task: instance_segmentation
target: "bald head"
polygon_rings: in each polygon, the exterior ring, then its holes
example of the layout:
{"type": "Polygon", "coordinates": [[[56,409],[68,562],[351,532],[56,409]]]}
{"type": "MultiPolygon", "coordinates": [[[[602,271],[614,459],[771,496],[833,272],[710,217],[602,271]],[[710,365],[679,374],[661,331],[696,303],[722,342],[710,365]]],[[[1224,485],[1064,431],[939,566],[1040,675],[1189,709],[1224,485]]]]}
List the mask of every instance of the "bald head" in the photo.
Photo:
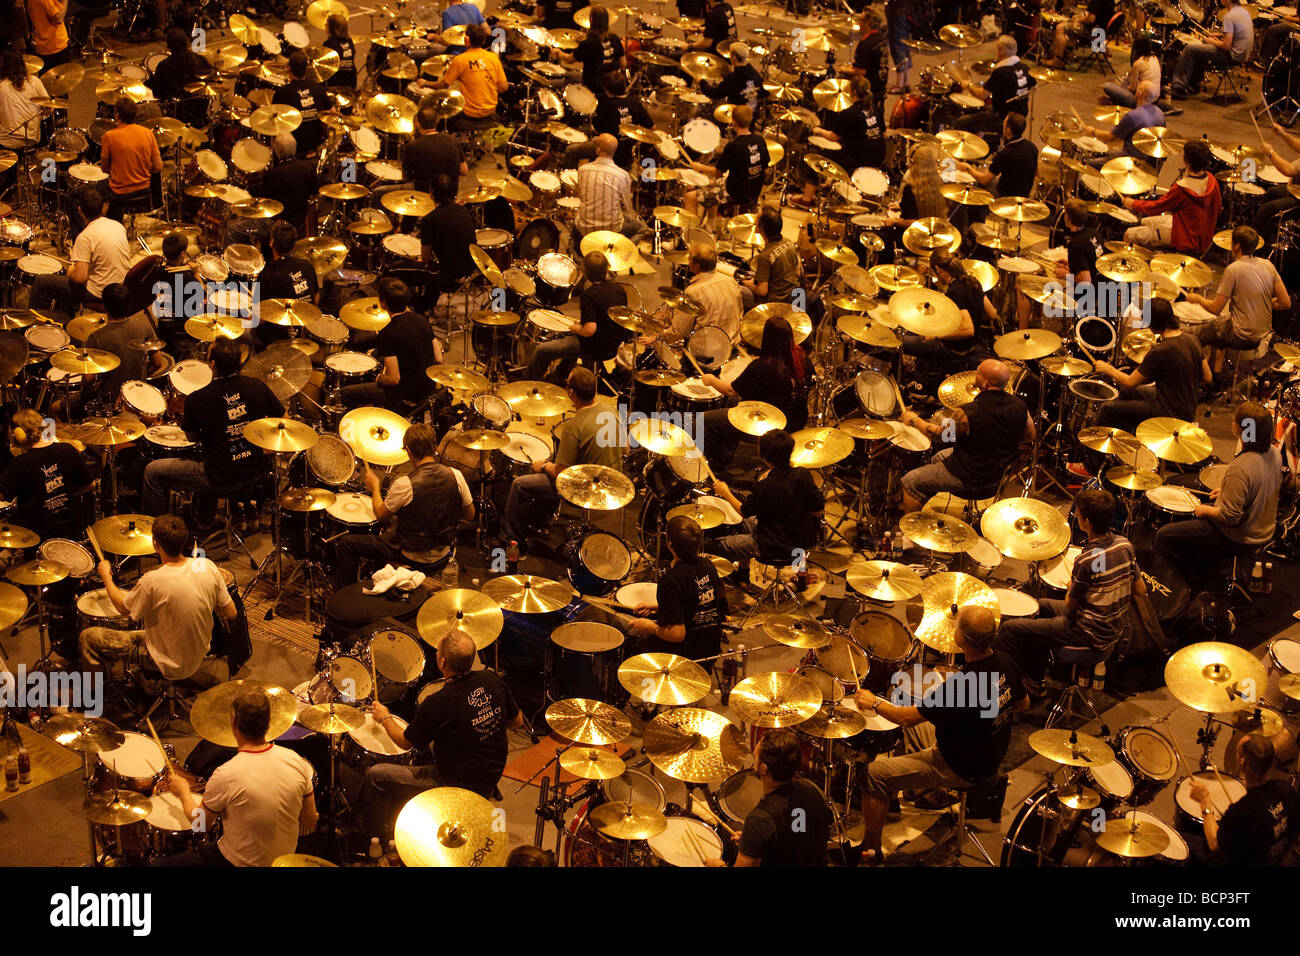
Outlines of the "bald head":
{"type": "Polygon", "coordinates": [[[967,606],[960,610],[957,620],[957,627],[960,643],[976,651],[985,651],[992,647],[997,633],[997,621],[991,609],[980,606],[967,606]]]}
{"type": "Polygon", "coordinates": [[[448,632],[439,645],[440,667],[447,676],[451,676],[468,673],[472,668],[476,653],[476,648],[471,638],[463,630],[455,629],[448,632]]]}
{"type": "Polygon", "coordinates": [[[595,144],[598,156],[613,157],[617,151],[618,143],[616,138],[611,134],[606,133],[598,135],[595,139],[595,144]]]}
{"type": "Polygon", "coordinates": [[[1160,86],[1156,81],[1147,80],[1140,83],[1136,91],[1135,95],[1138,105],[1149,105],[1154,103],[1159,99],[1160,91],[1160,86]]]}
{"type": "Polygon", "coordinates": [[[983,390],[992,389],[1004,389],[1009,380],[1009,370],[1003,362],[995,359],[986,359],[977,367],[976,381],[977,387],[983,390]]]}

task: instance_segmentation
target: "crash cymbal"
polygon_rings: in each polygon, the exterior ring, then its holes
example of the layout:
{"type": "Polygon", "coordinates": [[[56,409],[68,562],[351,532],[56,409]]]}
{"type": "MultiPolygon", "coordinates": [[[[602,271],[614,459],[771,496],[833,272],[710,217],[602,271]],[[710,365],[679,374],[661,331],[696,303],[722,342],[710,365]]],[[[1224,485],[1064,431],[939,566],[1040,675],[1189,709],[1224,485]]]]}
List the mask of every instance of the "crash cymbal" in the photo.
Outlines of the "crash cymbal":
{"type": "Polygon", "coordinates": [[[959,23],[944,25],[939,32],[939,38],[942,42],[959,49],[967,49],[981,44],[984,40],[983,36],[975,29],[959,23]]]}
{"type": "Polygon", "coordinates": [[[722,58],[714,54],[701,51],[693,51],[685,54],[681,57],[680,63],[682,70],[697,81],[718,82],[726,75],[727,68],[722,58]]]}
{"type": "Polygon", "coordinates": [[[694,441],[684,430],[671,422],[661,419],[641,419],[633,423],[628,430],[629,438],[652,453],[672,457],[678,456],[695,449],[694,441]]]}
{"type": "Polygon", "coordinates": [[[56,97],[65,96],[77,88],[85,77],[85,69],[80,63],[70,62],[52,68],[44,73],[41,78],[42,84],[50,95],[56,97]]]}
{"type": "Polygon", "coordinates": [[[476,649],[481,650],[491,645],[501,633],[504,621],[500,605],[482,592],[463,588],[451,588],[436,592],[421,606],[417,619],[417,629],[422,639],[435,649],[451,630],[461,630],[474,641],[476,649]]]}
{"type": "Polygon", "coordinates": [[[1264,665],[1247,650],[1225,642],[1201,642],[1181,648],[1170,657],[1164,668],[1165,683],[1172,695],[1183,704],[1203,712],[1223,713],[1249,709],[1257,705],[1266,685],[1267,676],[1264,665]]]}
{"type": "Polygon", "coordinates": [[[1154,471],[1140,470],[1127,465],[1120,464],[1109,468],[1105,473],[1105,478],[1107,482],[1126,490],[1144,492],[1164,484],[1158,473],[1154,471]]]}
{"type": "Polygon", "coordinates": [[[70,570],[66,565],[56,561],[40,558],[7,569],[5,576],[16,585],[42,587],[56,583],[68,577],[70,570]]]}
{"type": "Polygon", "coordinates": [[[1134,169],[1108,172],[1103,168],[1102,177],[1119,194],[1125,196],[1139,195],[1150,191],[1156,185],[1157,179],[1155,174],[1134,167],[1134,169]]]}
{"type": "MultiPolygon", "coordinates": [[[[817,154],[809,153],[804,156],[804,163],[817,175],[824,180],[831,182],[850,182],[850,175],[843,167],[831,160],[817,154]]],[[[852,261],[856,262],[856,257],[852,261]]]]}
{"type": "Polygon", "coordinates": [[[681,707],[659,714],[646,725],[643,736],[644,751],[658,769],[670,777],[690,783],[718,783],[741,768],[747,753],[743,732],[723,715],[699,708],[681,707]]]}
{"type": "Polygon", "coordinates": [[[3,523],[0,527],[0,549],[13,550],[20,550],[33,547],[40,543],[40,536],[26,528],[3,523]]]}
{"type": "Polygon", "coordinates": [[[1057,310],[1058,314],[1071,311],[1076,308],[1076,303],[1065,291],[1061,281],[1052,276],[1037,274],[1022,274],[1016,276],[1016,288],[1033,301],[1057,310]]]}
{"type": "Polygon", "coordinates": [[[890,602],[907,600],[920,594],[922,589],[922,579],[908,566],[890,561],[868,560],[856,554],[851,557],[845,573],[847,582],[852,589],[871,599],[890,602]]]}
{"type": "Polygon", "coordinates": [[[509,383],[498,388],[498,395],[508,403],[521,418],[539,418],[562,414],[572,409],[572,402],[563,388],[549,383],[524,381],[509,383]]]}
{"type": "Polygon", "coordinates": [[[683,372],[666,369],[653,369],[636,372],[633,377],[637,383],[654,388],[670,388],[686,381],[687,377],[683,372]]]}
{"type": "Polygon", "coordinates": [[[94,524],[95,539],[104,552],[121,556],[142,556],[154,554],[152,534],[153,517],[137,514],[122,514],[104,518],[94,524]]]}
{"type": "Polygon", "coordinates": [[[184,327],[186,334],[201,342],[213,342],[219,337],[237,339],[243,334],[243,325],[241,319],[217,313],[211,313],[187,319],[184,327]]]}
{"type": "Polygon", "coordinates": [[[400,53],[389,54],[385,67],[380,71],[382,76],[392,79],[407,81],[416,79],[420,74],[420,66],[410,57],[400,53]]]}
{"type": "Polygon", "coordinates": [[[755,349],[760,349],[764,327],[768,319],[775,316],[783,317],[790,324],[795,343],[801,345],[812,332],[812,318],[805,312],[796,310],[788,303],[763,303],[751,309],[742,317],[741,328],[741,340],[755,349]]]}
{"type": "Polygon", "coordinates": [[[745,678],[733,687],[730,694],[730,705],[740,720],[755,726],[774,728],[794,726],[809,718],[820,709],[823,699],[822,693],[812,681],[796,674],[781,672],[769,672],[745,678]]]}
{"type": "Polygon", "coordinates": [[[355,299],[343,305],[339,311],[339,318],[347,327],[359,331],[377,331],[383,329],[388,323],[391,317],[380,305],[376,297],[355,299]]]}
{"type": "Polygon", "coordinates": [[[984,158],[990,151],[988,144],[983,138],[973,133],[960,130],[951,129],[940,131],[937,135],[942,151],[956,160],[976,160],[984,158]]]}
{"type": "MultiPolygon", "coordinates": [[[[294,696],[283,687],[256,680],[232,680],[208,689],[198,696],[191,711],[190,721],[197,735],[220,746],[236,747],[231,722],[231,708],[235,699],[245,692],[261,690],[270,701],[271,717],[266,739],[271,740],[283,734],[294,722],[298,708],[294,696]]],[[[349,729],[355,729],[363,723],[362,715],[355,708],[347,707],[342,711],[357,714],[357,723],[349,729]]],[[[322,724],[329,725],[317,714],[312,719],[322,724]]]]}
{"type": "MultiPolygon", "coordinates": [[[[435,90],[431,93],[426,94],[429,98],[429,105],[437,119],[449,119],[465,111],[465,94],[458,90],[435,90]]],[[[405,127],[405,120],[401,119],[407,111],[405,107],[395,108],[385,108],[390,119],[390,125],[395,122],[405,127]]]]}
{"type": "Polygon", "coordinates": [[[1058,764],[1075,767],[1098,767],[1114,761],[1114,752],[1104,739],[1081,731],[1065,729],[1044,729],[1032,733],[1029,737],[1029,745],[1038,754],[1058,764]]]}
{"type": "Polygon", "coordinates": [[[1001,358],[1022,361],[1029,361],[1042,358],[1052,354],[1060,349],[1062,341],[1060,336],[1046,329],[1035,328],[1007,333],[997,337],[994,342],[996,354],[1001,358]]]}
{"type": "Polygon", "coordinates": [[[346,21],[349,16],[348,8],[337,0],[315,0],[306,9],[305,17],[312,26],[320,30],[326,30],[329,17],[334,16],[340,16],[346,21]]]}
{"type": "Polygon", "coordinates": [[[247,61],[248,53],[244,46],[236,43],[227,43],[210,50],[206,55],[213,67],[219,72],[229,74],[237,71],[247,61]]]}
{"type": "Polygon", "coordinates": [[[389,467],[406,462],[408,455],[402,444],[405,433],[410,424],[407,419],[385,408],[367,406],[353,409],[344,415],[339,425],[339,434],[362,460],[383,467],[389,467]]]}
{"type": "Polygon", "coordinates": [[[1163,159],[1175,154],[1185,145],[1186,139],[1171,132],[1167,126],[1141,128],[1133,134],[1130,141],[1134,147],[1140,152],[1155,159],[1163,159]]]}
{"type": "Polygon", "coordinates": [[[109,418],[87,418],[84,423],[84,430],[79,433],[79,438],[84,444],[105,447],[120,446],[136,440],[144,434],[145,425],[132,415],[122,414],[109,418]]]}
{"type": "MultiPolygon", "coordinates": [[[[378,131],[391,134],[410,134],[413,130],[413,119],[418,109],[417,104],[405,97],[388,93],[374,95],[366,104],[366,118],[378,131]]],[[[448,103],[450,98],[443,96],[439,102],[448,103]]]]}
{"type": "Polygon", "coordinates": [[[8,628],[23,618],[28,608],[28,602],[26,597],[18,588],[6,583],[0,582],[0,628],[8,628]]]}
{"type": "Polygon", "coordinates": [[[902,289],[892,294],[889,301],[889,311],[894,323],[906,330],[921,335],[941,337],[949,334],[957,329],[961,323],[960,311],[955,302],[939,292],[920,287],[902,289]]]}
{"type": "Polygon", "coordinates": [[[388,192],[382,196],[381,203],[388,211],[400,216],[423,217],[432,211],[435,205],[431,196],[427,193],[410,190],[388,192]]]}
{"type": "Polygon", "coordinates": [[[743,401],[728,409],[727,415],[729,422],[742,433],[754,437],[759,437],[772,430],[785,428],[787,416],[775,406],[761,401],[743,401]]]}
{"type": "Polygon", "coordinates": [[[863,418],[855,418],[839,422],[837,427],[849,434],[856,440],[871,441],[887,439],[894,434],[893,429],[885,422],[870,420],[863,418]]]}
{"type": "Polygon", "coordinates": [[[278,502],[281,508],[298,513],[307,513],[325,510],[336,501],[335,493],[323,488],[293,488],[281,494],[278,502]]]}
{"type": "Polygon", "coordinates": [[[831,640],[831,632],[813,618],[784,614],[771,614],[763,621],[763,630],[768,636],[785,646],[803,649],[815,649],[826,646],[831,640]]]}
{"type": "Polygon", "coordinates": [[[508,851],[508,841],[498,827],[499,821],[496,809],[489,800],[471,791],[453,787],[439,787],[419,793],[403,806],[394,824],[394,839],[401,860],[406,867],[498,867],[504,865],[508,851]]]}
{"type": "Polygon", "coordinates": [[[309,729],[321,734],[338,735],[359,729],[365,722],[365,713],[356,707],[341,703],[328,703],[304,707],[297,715],[297,721],[309,729]]]}
{"type": "Polygon", "coordinates": [[[760,248],[766,246],[766,240],[758,226],[753,213],[736,216],[727,223],[727,230],[731,237],[733,242],[742,246],[760,248]]]}
{"type": "Polygon", "coordinates": [[[282,403],[286,403],[308,383],[312,372],[312,365],[309,357],[289,342],[280,342],[253,356],[244,366],[242,374],[264,382],[282,403]]]}
{"type": "MultiPolygon", "coordinates": [[[[848,264],[836,270],[836,274],[843,283],[846,289],[862,296],[873,297],[878,295],[879,287],[875,280],[867,269],[855,264],[848,264]]],[[[866,311],[853,309],[850,311],[866,311]]]]}
{"type": "Polygon", "coordinates": [[[952,653],[958,650],[955,637],[959,612],[966,607],[984,607],[992,612],[996,622],[1000,617],[1000,606],[995,594],[984,582],[970,575],[959,572],[942,572],[923,579],[921,595],[924,605],[924,616],[916,631],[917,640],[942,653],[952,653]]]}
{"type": "Polygon", "coordinates": [[[253,45],[259,45],[261,41],[260,29],[254,21],[242,14],[235,14],[229,17],[228,26],[232,34],[242,43],[253,45]]]}
{"type": "Polygon", "coordinates": [[[463,448],[473,451],[496,451],[509,445],[511,440],[506,433],[500,431],[484,429],[471,429],[457,433],[453,439],[456,444],[463,448]]]}
{"type": "Polygon", "coordinates": [[[566,606],[574,596],[573,588],[568,584],[537,576],[522,574],[516,574],[489,579],[483,586],[483,593],[498,603],[503,610],[524,614],[550,613],[566,606]]]}
{"type": "Polygon", "coordinates": [[[266,417],[247,424],[243,427],[243,436],[250,444],[267,451],[282,453],[304,451],[315,445],[319,438],[317,432],[308,424],[288,418],[266,417]]]}
{"type": "Polygon", "coordinates": [[[882,264],[873,267],[868,271],[874,281],[878,284],[879,288],[892,292],[907,288],[918,287],[922,285],[922,280],[919,272],[911,267],[892,264],[882,264]]]}
{"type": "Polygon", "coordinates": [[[635,124],[625,123],[620,125],[620,133],[634,141],[649,145],[654,145],[660,142],[660,136],[652,129],[635,124]]]}
{"type": "Polygon", "coordinates": [[[1211,269],[1205,262],[1179,253],[1163,253],[1154,256],[1150,263],[1151,270],[1169,278],[1181,288],[1186,289],[1200,288],[1208,284],[1214,275],[1211,269]]]}
{"type": "Polygon", "coordinates": [[[68,348],[51,355],[50,366],[72,374],[96,374],[110,371],[118,367],[122,361],[114,353],[103,350],[84,348],[68,348]]]}
{"type": "Polygon", "coordinates": [[[1131,818],[1126,816],[1108,821],[1106,826],[1095,837],[1096,844],[1102,849],[1124,858],[1143,858],[1159,855],[1169,847],[1170,835],[1163,827],[1151,820],[1138,820],[1136,810],[1131,818]]]}
{"type": "MultiPolygon", "coordinates": [[[[976,383],[976,374],[974,370],[953,374],[941,382],[937,395],[940,401],[944,406],[950,409],[956,409],[961,408],[975,400],[978,394],[976,383]]],[[[1010,393],[1014,391],[1009,381],[1004,390],[1010,393]]]]}
{"type": "Polygon", "coordinates": [[[624,761],[609,750],[593,747],[571,748],[560,755],[560,764],[562,769],[581,779],[598,780],[614,779],[622,775],[626,769],[624,761]]]}
{"type": "MultiPolygon", "coordinates": [[[[31,310],[23,309],[5,309],[0,312],[0,331],[11,331],[24,329],[42,320],[41,314],[31,310]]],[[[22,336],[17,336],[16,339],[22,339],[22,336]]]]}
{"type": "Polygon", "coordinates": [[[693,502],[670,509],[665,517],[670,520],[677,517],[686,517],[695,521],[703,532],[725,524],[726,515],[720,508],[697,500],[693,502]]]}
{"type": "Polygon", "coordinates": [[[849,434],[833,427],[805,428],[792,434],[795,445],[791,457],[791,464],[797,467],[816,469],[828,467],[847,458],[854,448],[854,440],[849,434]]]}
{"type": "Polygon", "coordinates": [[[141,822],[153,811],[153,798],[127,790],[115,790],[99,794],[91,794],[84,799],[81,810],[84,817],[93,823],[108,826],[125,826],[141,822]]]}
{"type": "Polygon", "coordinates": [[[826,258],[842,265],[856,264],[858,260],[858,254],[852,249],[838,243],[833,239],[829,238],[816,239],[816,247],[819,253],[826,258]]]}
{"type": "Polygon", "coordinates": [[[1206,431],[1196,424],[1172,417],[1156,417],[1141,422],[1136,429],[1136,438],[1160,459],[1185,464],[1200,462],[1209,456],[1212,450],[1212,443],[1206,431]]]}
{"type": "Polygon", "coordinates": [[[429,378],[437,384],[455,390],[476,393],[488,391],[490,384],[487,378],[469,366],[444,364],[429,367],[426,371],[429,378]]]}
{"type": "Polygon", "coordinates": [[[349,251],[347,245],[340,240],[328,237],[316,236],[298,240],[293,247],[292,253],[294,257],[308,259],[317,275],[319,284],[323,287],[325,276],[344,265],[349,251]]]}
{"type": "Polygon", "coordinates": [[[999,197],[989,208],[992,213],[1010,221],[1021,222],[1028,222],[1039,221],[1047,218],[1050,212],[1046,204],[1023,197],[1012,197],[999,197]]]}
{"type": "Polygon", "coordinates": [[[652,805],[635,802],[613,801],[601,805],[593,810],[588,817],[593,827],[605,837],[617,840],[648,840],[664,832],[667,828],[667,817],[652,805]]]}
{"type": "Polygon", "coordinates": [[[953,554],[966,551],[976,543],[979,537],[970,525],[959,519],[945,514],[923,511],[904,515],[900,522],[900,529],[906,537],[922,548],[943,553],[953,554]]]}
{"type": "Polygon", "coordinates": [[[595,464],[583,464],[567,467],[556,476],[556,492],[565,500],[583,509],[603,511],[617,510],[631,502],[635,496],[635,489],[631,480],[615,469],[595,464]]]}
{"type": "Polygon", "coordinates": [[[303,328],[310,322],[322,317],[321,311],[309,301],[297,299],[273,298],[262,300],[259,305],[259,320],[271,324],[286,328],[303,328]]]}
{"type": "Polygon", "coordinates": [[[1145,281],[1149,275],[1150,270],[1146,262],[1133,256],[1123,253],[1109,253],[1100,257],[1096,261],[1097,271],[1106,277],[1119,282],[1138,282],[1145,281]]]}
{"type": "Polygon", "coordinates": [[[903,243],[908,249],[919,254],[931,252],[936,249],[945,249],[954,253],[961,243],[961,233],[945,219],[934,217],[925,217],[914,221],[903,233],[903,243]]]}
{"type": "Polygon", "coordinates": [[[657,289],[663,304],[673,310],[685,312],[695,316],[704,315],[704,308],[698,302],[683,291],[674,289],[666,286],[662,286],[657,289]]]}
{"type": "Polygon", "coordinates": [[[619,271],[630,269],[637,256],[636,248],[630,239],[618,233],[606,230],[600,230],[586,234],[581,240],[580,249],[584,256],[593,252],[599,252],[605,255],[612,270],[619,271]]]}
{"type": "Polygon", "coordinates": [[[302,123],[301,112],[284,104],[271,104],[273,105],[258,107],[249,118],[249,128],[262,135],[273,137],[296,130],[302,123]]]}
{"type": "Polygon", "coordinates": [[[800,734],[806,734],[822,739],[845,739],[863,732],[867,727],[866,719],[860,712],[841,705],[829,705],[822,708],[814,715],[799,724],[800,734]]]}
{"type": "Polygon", "coordinates": [[[981,533],[1003,554],[1009,557],[1030,561],[1048,560],[1061,554],[1069,546],[1070,535],[1068,519],[1054,506],[1038,499],[1022,498],[1009,498],[998,502],[985,512],[981,520],[981,533]]]}
{"type": "MultiPolygon", "coordinates": [[[[107,719],[90,717],[77,713],[51,714],[40,726],[41,733],[63,746],[80,753],[97,753],[118,749],[125,741],[125,735],[117,726],[107,719]]],[[[9,585],[3,585],[6,589],[15,590],[9,585]]]]}
{"type": "Polygon", "coordinates": [[[901,341],[891,328],[863,314],[840,315],[836,322],[837,329],[854,340],[866,345],[879,348],[899,348],[901,341]]]}
{"type": "Polygon", "coordinates": [[[1079,441],[1085,447],[1104,454],[1131,457],[1136,451],[1139,444],[1135,436],[1121,429],[1101,426],[1093,426],[1081,430],[1078,434],[1079,441]]]}
{"type": "Polygon", "coordinates": [[[1093,371],[1093,364],[1087,360],[1065,355],[1055,355],[1041,359],[1040,368],[1047,373],[1067,378],[1083,376],[1093,371]]]}
{"type": "Polygon", "coordinates": [[[277,200],[265,198],[252,198],[231,204],[230,210],[236,217],[252,219],[271,219],[281,214],[284,209],[283,203],[277,200]]]}
{"type": "MultiPolygon", "coordinates": [[[[545,720],[552,730],[561,737],[579,744],[601,746],[619,743],[631,734],[631,723],[622,711],[601,701],[579,698],[570,698],[552,703],[545,711],[545,720]]],[[[659,655],[667,658],[673,655],[659,655]]]]}
{"type": "Polygon", "coordinates": [[[30,99],[32,105],[43,109],[67,111],[70,107],[70,102],[66,99],[61,99],[49,97],[34,97],[30,99]]]}
{"type": "Polygon", "coordinates": [[[854,100],[850,92],[850,80],[843,78],[831,78],[818,83],[813,89],[813,96],[814,100],[820,108],[837,113],[846,110],[853,104],[854,100]]]}
{"type": "Polygon", "coordinates": [[[364,198],[370,194],[370,189],[358,183],[329,183],[319,189],[318,194],[324,198],[340,201],[350,201],[364,198]]]}
{"type": "Polygon", "coordinates": [[[989,206],[994,200],[993,194],[987,190],[964,184],[952,183],[941,186],[941,192],[946,199],[962,205],[977,206],[989,206]]]}
{"type": "Polygon", "coordinates": [[[644,653],[628,658],[619,666],[618,675],[621,685],[634,696],[645,703],[676,706],[694,703],[705,697],[712,685],[711,678],[703,668],[687,658],[668,653],[644,653]]]}

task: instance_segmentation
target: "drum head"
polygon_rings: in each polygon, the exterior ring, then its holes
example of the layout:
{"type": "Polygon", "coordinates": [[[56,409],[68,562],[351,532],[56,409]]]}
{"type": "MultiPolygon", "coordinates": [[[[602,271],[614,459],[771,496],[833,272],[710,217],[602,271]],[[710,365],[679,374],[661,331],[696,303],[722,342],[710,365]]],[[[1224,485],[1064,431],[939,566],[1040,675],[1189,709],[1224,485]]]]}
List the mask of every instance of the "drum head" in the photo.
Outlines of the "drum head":
{"type": "Polygon", "coordinates": [[[697,118],[690,121],[682,129],[682,141],[691,149],[700,154],[706,154],[712,152],[721,143],[721,132],[716,124],[710,119],[697,118]]]}
{"type": "Polygon", "coordinates": [[[1079,346],[1089,352],[1096,353],[1107,353],[1114,349],[1116,342],[1116,332],[1114,327],[1105,319],[1095,316],[1089,316],[1078,320],[1075,326],[1075,339],[1079,346]]]}
{"type": "Polygon", "coordinates": [[[42,558],[60,563],[67,567],[71,576],[77,578],[84,577],[94,570],[95,565],[91,555],[85,548],[68,539],[54,538],[43,543],[38,550],[42,558]]]}
{"type": "Polygon", "coordinates": [[[369,653],[377,674],[391,681],[408,684],[418,679],[425,666],[425,655],[418,641],[405,632],[393,630],[386,630],[373,635],[368,644],[369,653]]]}
{"type": "Polygon", "coordinates": [[[1270,654],[1274,662],[1288,673],[1300,673],[1300,643],[1294,640],[1282,638],[1274,641],[1270,647],[1270,654]]]}
{"type": "Polygon", "coordinates": [[[1096,379],[1074,379],[1069,384],[1069,390],[1080,399],[1091,402],[1106,402],[1118,398],[1119,392],[1114,386],[1109,383],[1096,379]]]}
{"type": "Polygon", "coordinates": [[[566,650],[586,654],[599,654],[614,650],[623,645],[624,639],[622,632],[611,626],[589,621],[579,621],[559,626],[551,633],[551,640],[557,645],[566,650]]]}
{"type": "Polygon", "coordinates": [[[764,795],[761,781],[755,771],[747,769],[737,772],[724,780],[719,790],[717,799],[720,807],[729,819],[741,823],[758,804],[764,795]]]}
{"type": "Polygon", "coordinates": [[[502,428],[509,424],[513,416],[513,411],[507,402],[499,396],[489,393],[481,393],[473,397],[471,401],[472,407],[476,413],[489,422],[502,428]]]}
{"type": "Polygon", "coordinates": [[[522,298],[532,297],[536,291],[536,285],[534,279],[521,269],[512,267],[503,271],[503,277],[509,290],[522,298]]]}
{"type": "Polygon", "coordinates": [[[1164,735],[1152,729],[1143,727],[1131,727],[1122,732],[1119,739],[1119,749],[1131,765],[1151,778],[1162,781],[1172,780],[1179,769],[1178,755],[1174,747],[1164,735]]]}
{"type": "Polygon", "coordinates": [[[584,567],[597,577],[607,581],[619,581],[631,571],[631,557],[628,548],[618,537],[605,533],[599,532],[588,535],[581,545],[579,551],[579,557],[584,567]]]}
{"type": "Polygon", "coordinates": [[[351,448],[340,437],[330,434],[323,434],[306,453],[308,467],[319,480],[327,484],[340,486],[352,479],[356,469],[356,458],[351,448]]]}
{"type": "Polygon", "coordinates": [[[624,585],[617,590],[616,599],[619,604],[629,608],[635,608],[639,606],[657,604],[657,584],[653,582],[639,582],[631,584],[624,585]]]}
{"type": "Polygon", "coordinates": [[[542,281],[555,288],[570,288],[576,283],[578,276],[578,268],[575,262],[566,255],[556,252],[551,252],[541,256],[537,263],[537,272],[542,281]]]}
{"type": "Polygon", "coordinates": [[[372,500],[368,494],[357,492],[347,492],[337,495],[335,503],[327,507],[327,512],[336,519],[347,524],[373,524],[376,520],[372,500]]]}
{"type": "Polygon", "coordinates": [[[106,767],[124,777],[150,777],[164,770],[167,764],[163,751],[149,736],[134,732],[124,732],[124,743],[118,748],[100,753],[100,758],[106,767]]]}
{"type": "Polygon", "coordinates": [[[1091,768],[1089,771],[1095,784],[1109,796],[1122,800],[1127,799],[1133,792],[1134,787],[1131,774],[1117,762],[1112,761],[1107,764],[1091,768]]]}
{"type": "Polygon", "coordinates": [[[643,803],[654,807],[661,812],[665,810],[667,805],[666,796],[662,786],[652,777],[639,769],[629,768],[620,777],[600,782],[600,789],[606,800],[612,802],[624,802],[643,803]]]}
{"type": "Polygon", "coordinates": [[[913,641],[902,622],[883,612],[868,611],[858,616],[851,624],[851,634],[861,648],[865,649],[872,658],[890,663],[904,662],[911,652],[913,641]]]}
{"type": "Polygon", "coordinates": [[[515,251],[516,259],[536,260],[548,253],[558,249],[560,233],[557,225],[549,219],[536,219],[524,226],[518,235],[515,251]]]}
{"type": "Polygon", "coordinates": [[[873,369],[868,369],[861,372],[856,378],[854,387],[863,410],[870,416],[878,418],[893,419],[899,414],[898,400],[892,377],[873,369]]]}
{"type": "Polygon", "coordinates": [[[724,330],[713,326],[703,326],[693,332],[688,341],[688,347],[701,366],[717,370],[730,358],[732,351],[732,342],[724,330]]]}

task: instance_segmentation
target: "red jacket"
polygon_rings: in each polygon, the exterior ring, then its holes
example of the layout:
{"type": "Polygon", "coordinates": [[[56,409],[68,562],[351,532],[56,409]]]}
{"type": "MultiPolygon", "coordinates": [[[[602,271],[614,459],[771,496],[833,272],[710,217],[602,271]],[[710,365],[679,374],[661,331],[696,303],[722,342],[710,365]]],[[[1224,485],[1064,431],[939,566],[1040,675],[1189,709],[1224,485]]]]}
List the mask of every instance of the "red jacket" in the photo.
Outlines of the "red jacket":
{"type": "Polygon", "coordinates": [[[1221,208],[1221,196],[1219,184],[1213,175],[1206,174],[1205,191],[1201,194],[1184,185],[1185,182],[1198,183],[1202,180],[1179,179],[1160,199],[1133,202],[1132,211],[1141,216],[1157,215],[1169,212],[1173,215],[1171,244],[1176,250],[1198,257],[1203,256],[1211,246],[1221,208]]]}

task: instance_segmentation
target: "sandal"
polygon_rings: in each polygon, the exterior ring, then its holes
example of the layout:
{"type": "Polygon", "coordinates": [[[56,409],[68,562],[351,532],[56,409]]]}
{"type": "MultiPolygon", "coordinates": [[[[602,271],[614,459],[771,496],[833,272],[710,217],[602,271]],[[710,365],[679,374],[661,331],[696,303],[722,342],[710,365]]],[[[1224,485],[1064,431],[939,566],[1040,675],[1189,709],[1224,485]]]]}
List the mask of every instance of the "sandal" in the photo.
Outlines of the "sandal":
{"type": "Polygon", "coordinates": [[[887,94],[902,95],[910,92],[910,85],[898,86],[897,85],[887,88],[887,94]]]}

